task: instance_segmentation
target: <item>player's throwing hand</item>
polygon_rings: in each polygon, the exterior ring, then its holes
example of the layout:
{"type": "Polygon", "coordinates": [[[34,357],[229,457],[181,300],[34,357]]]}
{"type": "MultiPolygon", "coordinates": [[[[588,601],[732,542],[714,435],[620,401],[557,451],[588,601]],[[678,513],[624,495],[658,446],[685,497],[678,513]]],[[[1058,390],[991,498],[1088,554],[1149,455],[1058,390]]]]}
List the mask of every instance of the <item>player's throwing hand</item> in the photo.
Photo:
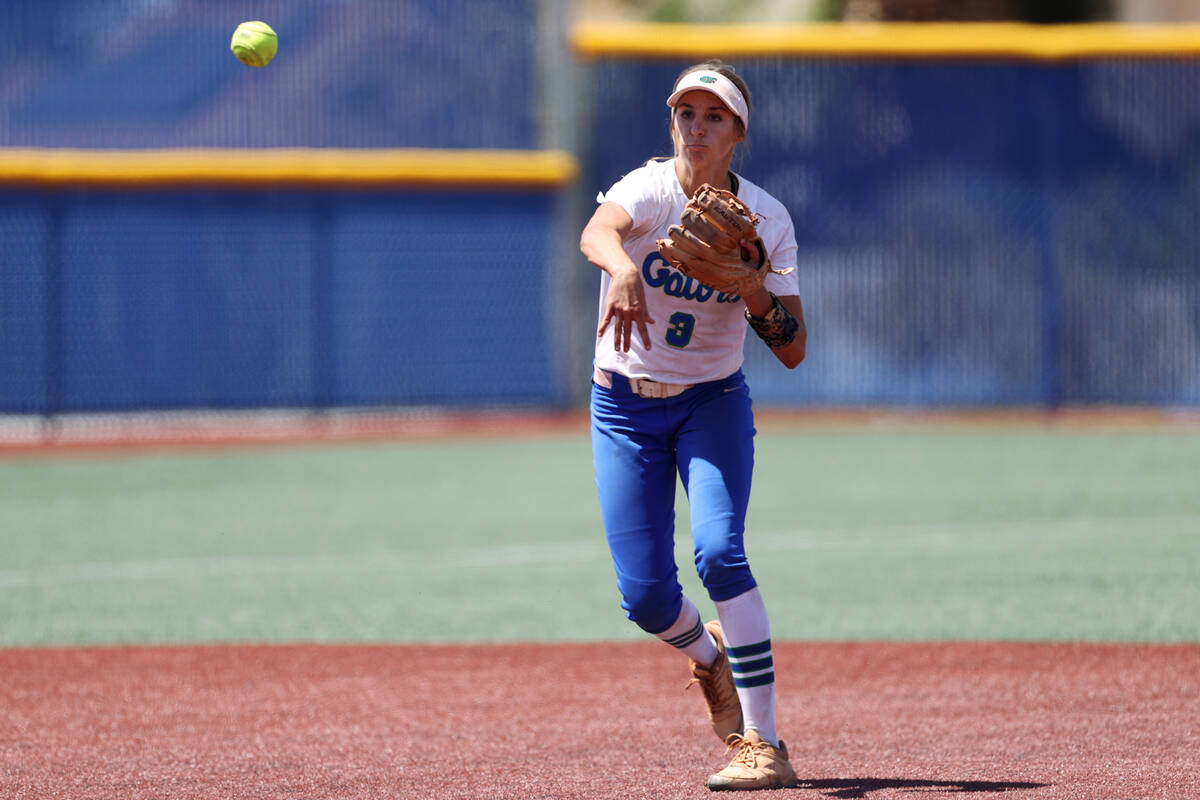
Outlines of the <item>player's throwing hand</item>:
{"type": "Polygon", "coordinates": [[[606,296],[605,307],[597,333],[597,337],[603,337],[611,323],[613,330],[613,342],[616,349],[623,352],[629,352],[633,328],[637,329],[643,346],[648,350],[652,347],[648,326],[655,323],[647,311],[644,285],[636,271],[627,269],[616,274],[606,296]]]}

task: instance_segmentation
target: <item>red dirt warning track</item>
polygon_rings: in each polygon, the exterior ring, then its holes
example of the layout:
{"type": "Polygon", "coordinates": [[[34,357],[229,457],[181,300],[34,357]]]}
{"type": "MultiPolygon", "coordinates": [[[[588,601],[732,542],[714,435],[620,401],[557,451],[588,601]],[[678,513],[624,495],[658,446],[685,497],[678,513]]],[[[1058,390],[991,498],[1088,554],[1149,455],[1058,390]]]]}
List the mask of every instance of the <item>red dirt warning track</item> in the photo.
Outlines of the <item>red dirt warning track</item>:
{"type": "MultiPolygon", "coordinates": [[[[0,797],[116,800],[208,798],[339,800],[346,798],[487,798],[494,800],[717,797],[703,788],[706,775],[724,764],[723,748],[705,724],[698,688],[685,694],[686,668],[680,655],[652,641],[606,645],[265,645],[0,649],[0,797]]],[[[783,644],[776,645],[781,728],[803,786],[766,796],[778,798],[1089,798],[1200,798],[1200,645],[1044,644],[783,644]]]]}

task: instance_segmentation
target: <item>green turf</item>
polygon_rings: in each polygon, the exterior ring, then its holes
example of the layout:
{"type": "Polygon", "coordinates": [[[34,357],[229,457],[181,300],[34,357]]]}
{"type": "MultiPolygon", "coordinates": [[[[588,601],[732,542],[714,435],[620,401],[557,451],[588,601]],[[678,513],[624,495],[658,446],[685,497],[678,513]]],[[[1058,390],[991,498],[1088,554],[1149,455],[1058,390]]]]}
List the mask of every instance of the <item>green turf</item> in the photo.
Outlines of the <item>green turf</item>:
{"type": "MultiPolygon", "coordinates": [[[[578,640],[633,638],[642,634],[622,617],[600,525],[586,436],[323,446],[0,461],[0,645],[251,640],[375,641],[578,640]]],[[[1192,430],[1146,433],[981,430],[810,432],[769,429],[760,435],[748,547],[779,639],[1025,639],[1199,641],[1200,627],[1200,434],[1192,430]]],[[[711,614],[691,569],[685,505],[681,498],[678,554],[684,588],[711,614]]]]}

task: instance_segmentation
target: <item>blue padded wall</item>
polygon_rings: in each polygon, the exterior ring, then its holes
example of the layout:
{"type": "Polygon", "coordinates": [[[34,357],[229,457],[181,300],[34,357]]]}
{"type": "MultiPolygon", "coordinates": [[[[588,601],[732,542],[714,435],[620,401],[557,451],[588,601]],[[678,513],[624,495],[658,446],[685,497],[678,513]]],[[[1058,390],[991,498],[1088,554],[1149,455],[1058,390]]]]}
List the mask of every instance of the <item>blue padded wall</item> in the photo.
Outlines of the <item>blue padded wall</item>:
{"type": "Polygon", "coordinates": [[[372,406],[436,404],[465,407],[561,406],[565,396],[553,371],[546,291],[553,192],[331,194],[235,192],[166,192],[136,194],[0,195],[0,233],[15,244],[2,257],[0,411],[14,413],[199,408],[372,406]]]}
{"type": "MultiPolygon", "coordinates": [[[[978,59],[756,57],[735,60],[756,97],[748,145],[735,167],[786,203],[796,223],[810,342],[808,361],[796,371],[784,371],[754,338],[747,345],[747,370],[758,402],[775,406],[863,405],[942,406],[1104,404],[1200,406],[1200,62],[1187,58],[1097,58],[1047,63],[978,59]]],[[[280,405],[560,404],[580,399],[594,315],[596,271],[573,253],[561,264],[563,243],[574,241],[596,194],[649,156],[670,154],[665,97],[686,60],[619,58],[580,61],[573,83],[581,178],[560,190],[367,192],[0,190],[0,412],[280,405]],[[415,291],[419,271],[433,264],[445,275],[429,294],[415,291]],[[478,248],[462,240],[468,226],[480,236],[478,248]],[[551,330],[571,317],[578,331],[551,330]]],[[[0,148],[344,147],[539,148],[552,96],[538,64],[551,45],[537,0],[171,0],[55,0],[0,6],[0,148]],[[227,48],[237,22],[267,19],[281,34],[277,62],[257,71],[237,63],[227,48]]]]}
{"type": "MultiPolygon", "coordinates": [[[[802,294],[810,324],[809,359],[796,373],[782,372],[757,341],[749,342],[747,369],[758,400],[781,405],[878,404],[922,406],[1091,403],[1199,404],[1200,392],[1200,63],[1174,60],[1104,60],[1052,65],[1010,62],[761,58],[737,62],[757,102],[744,159],[734,167],[784,201],[796,222],[802,294]]],[[[664,98],[686,61],[599,61],[589,66],[587,82],[596,91],[582,129],[590,133],[583,192],[591,197],[648,156],[670,154],[664,98]],[[610,131],[624,131],[621,147],[608,146],[610,131]]]]}

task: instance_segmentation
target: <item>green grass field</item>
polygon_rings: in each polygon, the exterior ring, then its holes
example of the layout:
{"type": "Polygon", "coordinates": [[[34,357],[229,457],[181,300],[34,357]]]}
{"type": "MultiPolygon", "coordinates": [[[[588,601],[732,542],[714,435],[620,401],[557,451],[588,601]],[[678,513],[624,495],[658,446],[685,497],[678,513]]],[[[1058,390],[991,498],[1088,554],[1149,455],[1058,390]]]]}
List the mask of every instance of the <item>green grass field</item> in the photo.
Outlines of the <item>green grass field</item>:
{"type": "MultiPolygon", "coordinates": [[[[622,616],[600,524],[586,434],[526,438],[314,445],[216,451],[141,452],[0,460],[0,645],[224,641],[355,641],[610,640],[644,636],[622,616]]],[[[1200,433],[1193,429],[1132,432],[976,427],[820,432],[770,426],[758,436],[758,463],[748,537],[751,560],[768,602],[776,639],[963,639],[1200,641],[1200,433]]],[[[680,497],[678,553],[685,590],[712,613],[692,570],[686,504],[680,497]]]]}

